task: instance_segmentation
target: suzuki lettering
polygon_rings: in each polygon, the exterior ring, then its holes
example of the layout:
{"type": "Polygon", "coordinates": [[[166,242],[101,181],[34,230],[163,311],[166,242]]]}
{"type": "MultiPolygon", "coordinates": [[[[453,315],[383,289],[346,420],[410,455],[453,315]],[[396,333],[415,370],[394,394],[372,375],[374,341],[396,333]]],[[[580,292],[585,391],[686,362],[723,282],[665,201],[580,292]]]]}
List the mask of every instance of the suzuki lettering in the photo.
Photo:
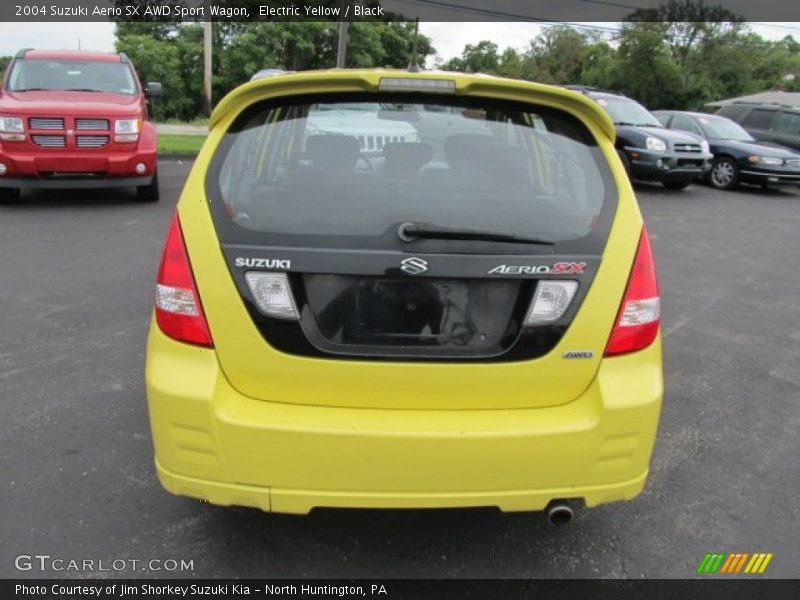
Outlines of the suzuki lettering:
{"type": "Polygon", "coordinates": [[[235,260],[235,267],[258,268],[288,270],[291,270],[291,261],[287,259],[274,259],[252,258],[237,257],[235,260]]]}

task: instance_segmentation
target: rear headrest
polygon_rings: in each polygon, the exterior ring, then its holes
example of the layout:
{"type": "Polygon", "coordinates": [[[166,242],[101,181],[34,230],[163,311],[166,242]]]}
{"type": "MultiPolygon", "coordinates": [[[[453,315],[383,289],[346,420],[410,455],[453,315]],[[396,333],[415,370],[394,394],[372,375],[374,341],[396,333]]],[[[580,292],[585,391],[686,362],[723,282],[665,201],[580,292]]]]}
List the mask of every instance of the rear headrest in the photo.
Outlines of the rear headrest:
{"type": "Polygon", "coordinates": [[[353,169],[358,159],[360,152],[359,141],[354,137],[341,134],[331,134],[327,135],[313,135],[306,139],[306,153],[312,161],[315,167],[353,169]]]}
{"type": "Polygon", "coordinates": [[[485,166],[486,158],[490,147],[496,146],[496,142],[491,135],[471,134],[453,134],[445,140],[444,151],[446,160],[451,169],[471,169],[481,166],[485,166]]]}
{"type": "Polygon", "coordinates": [[[429,144],[419,143],[403,143],[391,142],[384,145],[383,150],[383,154],[386,160],[388,166],[412,169],[419,169],[430,161],[433,156],[433,149],[429,144]]]}

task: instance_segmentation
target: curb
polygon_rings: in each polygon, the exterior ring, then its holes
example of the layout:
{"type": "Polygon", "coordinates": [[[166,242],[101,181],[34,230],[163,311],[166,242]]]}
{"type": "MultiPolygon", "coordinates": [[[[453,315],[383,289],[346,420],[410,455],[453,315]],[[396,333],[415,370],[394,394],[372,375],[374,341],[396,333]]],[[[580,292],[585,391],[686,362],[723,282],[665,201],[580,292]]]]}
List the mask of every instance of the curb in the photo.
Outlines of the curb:
{"type": "Polygon", "coordinates": [[[160,161],[192,161],[196,158],[197,154],[169,154],[167,155],[160,155],[156,158],[160,161]]]}

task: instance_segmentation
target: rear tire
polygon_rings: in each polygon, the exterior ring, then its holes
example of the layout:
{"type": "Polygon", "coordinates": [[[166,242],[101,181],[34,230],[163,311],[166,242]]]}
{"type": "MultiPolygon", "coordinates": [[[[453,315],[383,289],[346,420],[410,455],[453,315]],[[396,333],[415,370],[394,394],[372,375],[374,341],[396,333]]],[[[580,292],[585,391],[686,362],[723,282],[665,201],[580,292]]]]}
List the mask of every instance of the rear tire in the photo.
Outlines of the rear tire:
{"type": "Polygon", "coordinates": [[[678,191],[678,190],[682,190],[688,187],[691,183],[691,181],[670,181],[666,182],[662,182],[662,184],[666,189],[678,191]]]}
{"type": "Polygon", "coordinates": [[[720,157],[713,162],[707,177],[708,184],[719,190],[729,190],[738,186],[739,182],[739,168],[735,161],[727,157],[720,157]]]}
{"type": "Polygon", "coordinates": [[[137,200],[144,202],[157,202],[160,197],[160,192],[158,178],[158,172],[156,171],[150,184],[143,186],[137,186],[136,190],[137,192],[137,200]]]}
{"type": "Polygon", "coordinates": [[[20,198],[21,192],[20,188],[0,188],[0,204],[12,204],[18,202],[20,198]]]}

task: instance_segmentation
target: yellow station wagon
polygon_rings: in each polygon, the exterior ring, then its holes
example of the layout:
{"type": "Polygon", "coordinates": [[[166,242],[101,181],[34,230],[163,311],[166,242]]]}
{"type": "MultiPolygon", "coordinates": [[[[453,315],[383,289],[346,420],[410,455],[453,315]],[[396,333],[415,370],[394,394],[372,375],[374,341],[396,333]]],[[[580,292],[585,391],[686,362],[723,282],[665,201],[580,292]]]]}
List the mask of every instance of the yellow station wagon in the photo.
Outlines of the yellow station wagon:
{"type": "Polygon", "coordinates": [[[614,148],[614,126],[598,104],[573,90],[477,75],[384,70],[331,70],[277,75],[240,86],[220,102],[210,119],[210,134],[189,175],[169,229],[157,281],[157,299],[147,347],[147,391],[159,479],[168,491],[224,505],[248,505],[275,512],[306,513],[316,507],[420,508],[494,506],[506,511],[547,509],[552,523],[567,523],[575,507],[634,498],[645,485],[663,397],[659,295],[651,249],[631,186],[614,148]]]}

